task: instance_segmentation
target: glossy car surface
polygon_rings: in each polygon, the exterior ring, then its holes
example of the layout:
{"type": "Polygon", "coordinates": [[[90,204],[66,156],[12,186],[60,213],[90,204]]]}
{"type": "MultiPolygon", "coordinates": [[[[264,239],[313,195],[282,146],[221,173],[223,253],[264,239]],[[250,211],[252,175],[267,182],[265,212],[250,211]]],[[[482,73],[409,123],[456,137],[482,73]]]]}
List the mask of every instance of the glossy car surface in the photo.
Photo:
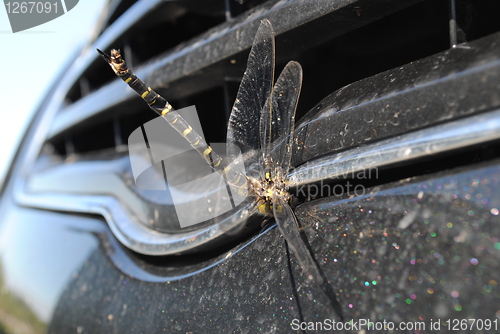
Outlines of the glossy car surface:
{"type": "Polygon", "coordinates": [[[94,49],[121,48],[136,73],[179,108],[196,104],[208,142],[223,142],[230,109],[246,64],[246,58],[260,20],[269,18],[276,32],[278,71],[292,58],[304,67],[304,84],[299,104],[291,176],[298,205],[295,209],[304,237],[341,307],[344,320],[382,322],[407,325],[405,331],[433,331],[430,324],[439,319],[443,329],[457,319],[480,319],[493,330],[500,320],[500,294],[498,276],[500,268],[500,157],[500,25],[494,14],[500,8],[496,1],[339,0],[245,1],[110,1],[110,13],[95,41],[81,52],[45,99],[23,141],[2,192],[0,207],[0,333],[145,333],[168,332],[219,333],[265,333],[314,332],[325,319],[340,320],[339,314],[326,312],[325,304],[314,292],[272,220],[238,221],[238,212],[184,230],[177,226],[168,195],[140,190],[133,182],[126,146],[129,133],[155,117],[107,67],[94,49]]]}

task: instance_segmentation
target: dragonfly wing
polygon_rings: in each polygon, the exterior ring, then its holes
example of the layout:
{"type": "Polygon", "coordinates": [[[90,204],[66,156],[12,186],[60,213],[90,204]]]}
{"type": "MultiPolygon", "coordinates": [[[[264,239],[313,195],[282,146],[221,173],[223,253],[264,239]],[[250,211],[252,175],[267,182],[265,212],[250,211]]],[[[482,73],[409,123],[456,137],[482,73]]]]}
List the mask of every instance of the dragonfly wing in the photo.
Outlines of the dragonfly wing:
{"type": "Polygon", "coordinates": [[[340,302],[336,299],[336,295],[329,283],[323,277],[317,264],[313,258],[309,250],[300,236],[299,225],[296,217],[288,203],[282,198],[273,198],[273,208],[274,216],[281,234],[282,234],[292,252],[298,261],[303,271],[309,280],[309,289],[315,298],[324,309],[322,310],[328,315],[336,314],[342,322],[343,320],[343,314],[340,302]]]}
{"type": "Polygon", "coordinates": [[[272,173],[271,178],[277,177],[283,179],[290,167],[290,162],[292,150],[295,114],[302,83],[302,68],[298,62],[290,61],[285,67],[281,73],[274,87],[270,96],[261,112],[260,123],[260,132],[262,148],[262,158],[266,171],[272,173]]]}
{"type": "MultiPolygon", "coordinates": [[[[240,152],[245,156],[260,149],[259,134],[259,121],[260,113],[271,92],[274,76],[275,52],[274,33],[271,24],[268,20],[263,20],[260,25],[254,40],[249,56],[246,70],[243,76],[229,120],[227,139],[228,146],[227,150],[230,159],[235,159],[240,152]]],[[[250,161],[249,163],[258,162],[256,161],[250,161]]]]}
{"type": "Polygon", "coordinates": [[[298,261],[304,272],[310,280],[314,281],[315,283],[322,284],[323,280],[316,263],[301,237],[299,229],[299,225],[296,217],[288,203],[282,198],[273,198],[273,213],[279,229],[281,233],[287,242],[289,247],[298,261]]]}

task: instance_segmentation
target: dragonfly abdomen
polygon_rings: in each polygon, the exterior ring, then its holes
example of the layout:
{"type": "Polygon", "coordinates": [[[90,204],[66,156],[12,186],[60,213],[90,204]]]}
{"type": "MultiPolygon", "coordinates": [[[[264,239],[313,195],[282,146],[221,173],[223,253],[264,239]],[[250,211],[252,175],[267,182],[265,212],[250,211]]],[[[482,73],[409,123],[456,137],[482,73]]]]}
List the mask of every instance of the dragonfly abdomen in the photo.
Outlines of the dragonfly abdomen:
{"type": "Polygon", "coordinates": [[[98,49],[97,50],[105,61],[107,61],[117,76],[118,76],[134,90],[149,106],[154,111],[163,118],[181,135],[185,138],[188,142],[204,159],[209,166],[215,171],[224,171],[228,182],[233,185],[239,188],[244,188],[247,183],[246,176],[240,171],[231,170],[230,164],[229,164],[207,144],[203,137],[199,135],[179,113],[175,111],[170,103],[147,85],[128,68],[119,50],[113,49],[110,56],[98,49]]]}

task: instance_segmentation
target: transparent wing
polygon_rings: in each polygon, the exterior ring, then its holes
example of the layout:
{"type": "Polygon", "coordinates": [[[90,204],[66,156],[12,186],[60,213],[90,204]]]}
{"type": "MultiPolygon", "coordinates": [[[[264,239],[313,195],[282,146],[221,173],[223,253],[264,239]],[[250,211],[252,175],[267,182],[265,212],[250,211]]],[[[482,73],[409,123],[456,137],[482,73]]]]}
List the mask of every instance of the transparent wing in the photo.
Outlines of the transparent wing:
{"type": "Polygon", "coordinates": [[[290,162],[292,150],[294,122],[296,108],[301,88],[302,80],[302,69],[299,63],[291,61],[285,67],[281,73],[273,89],[270,97],[262,110],[260,120],[260,139],[262,147],[262,154],[261,158],[264,163],[265,172],[271,172],[271,178],[283,179],[290,167],[290,162]]]}
{"type": "Polygon", "coordinates": [[[298,222],[296,217],[288,203],[282,198],[278,197],[273,199],[273,212],[279,229],[299,263],[303,270],[310,280],[314,281],[315,283],[322,284],[323,280],[318,268],[309,251],[302,239],[300,235],[298,222]]]}
{"type": "MultiPolygon", "coordinates": [[[[245,156],[260,149],[259,134],[259,118],[262,109],[271,92],[274,75],[275,54],[274,37],[274,33],[271,24],[268,20],[263,20],[260,25],[253,43],[248,60],[247,67],[242,80],[229,120],[227,136],[227,150],[229,159],[233,159],[238,155],[239,151],[245,156]]],[[[248,164],[256,162],[254,157],[248,164]]]]}
{"type": "Polygon", "coordinates": [[[314,299],[322,306],[324,312],[329,315],[336,314],[343,322],[343,314],[341,306],[335,296],[335,292],[321,274],[319,269],[311,254],[305,244],[300,235],[298,222],[296,217],[288,203],[281,197],[273,198],[273,208],[274,216],[281,234],[285,239],[289,247],[299,263],[303,271],[309,280],[309,289],[313,295],[314,299]]]}

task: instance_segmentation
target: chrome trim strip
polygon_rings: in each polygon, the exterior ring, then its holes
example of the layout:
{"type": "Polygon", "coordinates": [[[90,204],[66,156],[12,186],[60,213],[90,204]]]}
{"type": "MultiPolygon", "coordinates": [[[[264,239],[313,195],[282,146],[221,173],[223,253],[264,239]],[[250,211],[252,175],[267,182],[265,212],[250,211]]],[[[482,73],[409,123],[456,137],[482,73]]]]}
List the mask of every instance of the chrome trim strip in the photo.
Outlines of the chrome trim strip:
{"type": "Polygon", "coordinates": [[[290,183],[292,187],[313,183],[328,179],[337,179],[364,170],[402,163],[406,163],[412,160],[453,150],[467,147],[500,139],[500,109],[450,122],[378,142],[336,154],[316,159],[298,167],[289,174],[290,183]]]}
{"type": "Polygon", "coordinates": [[[181,268],[176,272],[165,275],[150,272],[133,261],[130,257],[122,248],[107,229],[102,225],[80,228],[85,231],[91,231],[100,235],[101,243],[110,243],[112,247],[107,247],[105,251],[110,259],[117,268],[124,273],[139,280],[147,282],[156,283],[173,282],[193,276],[210,269],[224,262],[239,253],[252,244],[271,230],[276,227],[276,223],[267,228],[240,245],[234,250],[229,251],[213,259],[201,266],[188,270],[181,268]]]}
{"type": "Polygon", "coordinates": [[[104,217],[113,233],[119,241],[127,247],[142,254],[151,255],[170,255],[184,253],[204,245],[209,241],[213,241],[229,232],[236,231],[247,222],[249,217],[257,211],[256,202],[250,201],[241,206],[238,210],[216,224],[203,229],[177,234],[168,234],[155,231],[139,222],[134,220],[134,215],[114,197],[103,195],[79,195],[48,193],[37,194],[23,191],[25,185],[23,180],[16,185],[15,194],[17,202],[26,206],[58,211],[92,213],[98,214],[104,217]]]}

